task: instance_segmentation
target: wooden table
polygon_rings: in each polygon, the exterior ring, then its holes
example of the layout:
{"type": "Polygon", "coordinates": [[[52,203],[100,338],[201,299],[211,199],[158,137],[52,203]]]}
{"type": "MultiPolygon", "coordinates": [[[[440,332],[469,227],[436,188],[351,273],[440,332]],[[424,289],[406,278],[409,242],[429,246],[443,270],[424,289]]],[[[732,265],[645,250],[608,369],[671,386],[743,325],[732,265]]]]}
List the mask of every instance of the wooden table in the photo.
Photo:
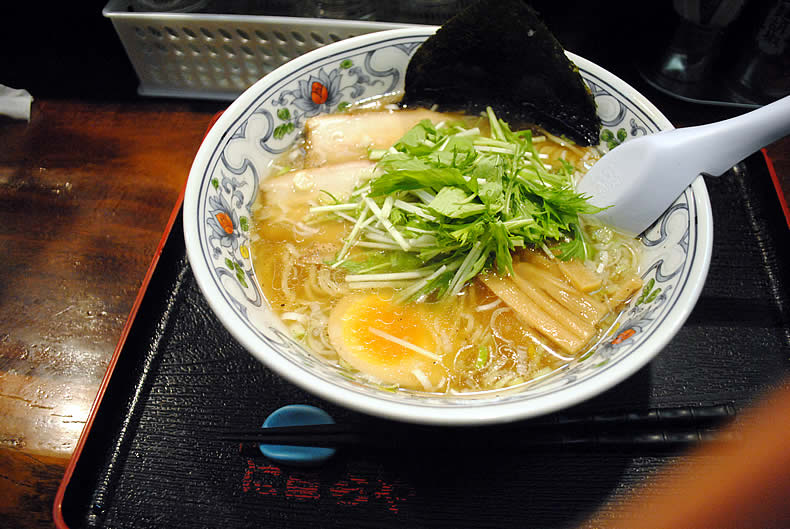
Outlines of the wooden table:
{"type": "Polygon", "coordinates": [[[53,497],[86,419],[108,363],[172,209],[184,185],[193,158],[212,115],[225,106],[221,102],[196,105],[172,102],[103,104],[62,101],[36,101],[30,123],[0,118],[0,371],[0,528],[51,527],[53,497]]]}
{"type": "MultiPolygon", "coordinates": [[[[0,118],[0,294],[0,528],[52,527],[52,503],[67,462],[76,444],[103,375],[168,218],[187,177],[191,162],[212,115],[225,106],[221,103],[141,102],[106,104],[48,100],[35,102],[30,124],[0,118]]],[[[786,190],[790,192],[790,137],[769,148],[786,190]]]]}

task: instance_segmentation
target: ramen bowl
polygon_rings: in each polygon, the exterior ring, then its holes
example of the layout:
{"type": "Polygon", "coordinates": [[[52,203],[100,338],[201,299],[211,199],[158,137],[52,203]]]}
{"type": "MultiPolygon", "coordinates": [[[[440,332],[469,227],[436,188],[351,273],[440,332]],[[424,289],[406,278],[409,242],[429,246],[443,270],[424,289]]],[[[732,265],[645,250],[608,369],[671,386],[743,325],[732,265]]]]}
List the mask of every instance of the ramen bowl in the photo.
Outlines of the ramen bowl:
{"type": "MultiPolygon", "coordinates": [[[[590,353],[541,380],[506,389],[472,394],[435,394],[405,390],[389,391],[354,377],[345,370],[311,353],[295,341],[270,307],[256,281],[250,250],[252,207],[259,188],[272,162],[295,143],[307,118],[344,109],[352,102],[402,90],[406,68],[411,55],[436,28],[420,27],[378,32],[331,44],[297,58],[259,80],[228,107],[209,132],[197,154],[188,179],[184,204],[184,233],[189,261],[199,286],[218,319],[247,351],[276,373],[317,396],[356,411],[402,421],[441,425],[464,425],[506,422],[547,414],[584,401],[621,382],[652,360],[681,328],[699,296],[708,270],[712,245],[712,219],[709,198],[702,177],[698,177],[652,227],[642,234],[642,274],[646,290],[628,305],[604,340],[590,353]]],[[[568,53],[593,94],[602,123],[602,152],[632,138],[672,128],[670,122],[646,98],[617,77],[581,57],[568,53]]]]}

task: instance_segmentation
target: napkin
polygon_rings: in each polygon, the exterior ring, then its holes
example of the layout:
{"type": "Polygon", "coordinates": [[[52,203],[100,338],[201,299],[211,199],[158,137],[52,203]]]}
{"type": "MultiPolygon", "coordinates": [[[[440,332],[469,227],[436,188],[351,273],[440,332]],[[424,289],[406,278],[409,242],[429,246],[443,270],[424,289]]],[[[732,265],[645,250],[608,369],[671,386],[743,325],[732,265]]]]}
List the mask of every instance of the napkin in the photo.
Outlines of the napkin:
{"type": "Polygon", "coordinates": [[[30,118],[31,104],[33,99],[30,93],[23,89],[14,89],[0,84],[0,114],[8,116],[15,119],[23,119],[29,122],[30,118]]]}

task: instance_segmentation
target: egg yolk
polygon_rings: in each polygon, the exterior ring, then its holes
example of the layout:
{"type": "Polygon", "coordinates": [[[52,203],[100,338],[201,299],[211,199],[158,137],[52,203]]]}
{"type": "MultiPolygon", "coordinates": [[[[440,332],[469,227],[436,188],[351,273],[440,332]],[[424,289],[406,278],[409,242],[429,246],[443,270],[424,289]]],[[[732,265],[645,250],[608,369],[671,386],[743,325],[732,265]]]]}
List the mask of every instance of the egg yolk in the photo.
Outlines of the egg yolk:
{"type": "Polygon", "coordinates": [[[341,357],[353,367],[384,382],[417,389],[436,389],[444,375],[444,369],[428,324],[432,316],[429,311],[414,305],[400,305],[375,295],[351,295],[344,299],[334,308],[330,317],[330,339],[341,357]]]}
{"type": "Polygon", "coordinates": [[[396,337],[404,341],[423,348],[430,347],[434,344],[430,339],[429,332],[410,307],[393,305],[373,296],[367,303],[357,304],[345,314],[345,321],[354,323],[345,326],[347,340],[364,346],[369,356],[383,362],[398,362],[413,355],[414,351],[385,337],[383,333],[396,337]]]}

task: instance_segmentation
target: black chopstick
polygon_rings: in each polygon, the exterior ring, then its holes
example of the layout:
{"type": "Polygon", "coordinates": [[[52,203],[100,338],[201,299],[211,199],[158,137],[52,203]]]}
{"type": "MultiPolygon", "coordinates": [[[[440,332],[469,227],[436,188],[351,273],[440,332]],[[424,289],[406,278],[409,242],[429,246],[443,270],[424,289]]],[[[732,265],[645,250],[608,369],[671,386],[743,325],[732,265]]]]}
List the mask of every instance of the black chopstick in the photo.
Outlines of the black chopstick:
{"type": "Polygon", "coordinates": [[[731,403],[723,404],[658,408],[652,408],[641,410],[619,411],[611,411],[586,415],[582,414],[568,415],[558,414],[531,422],[536,425],[547,426],[570,426],[575,425],[632,427],[637,426],[651,426],[655,425],[670,426],[692,425],[713,423],[717,423],[735,418],[737,411],[731,403]]]}
{"type": "Polygon", "coordinates": [[[372,441],[375,428],[364,430],[359,427],[354,427],[344,424],[319,424],[315,425],[308,425],[275,427],[244,431],[239,431],[226,434],[219,434],[216,439],[229,441],[308,446],[303,443],[309,443],[309,446],[324,447],[331,447],[360,444],[372,441]]]}
{"type": "MultiPolygon", "coordinates": [[[[704,442],[732,442],[742,440],[738,434],[730,432],[721,432],[714,429],[684,429],[680,430],[664,430],[629,432],[612,432],[567,434],[561,433],[541,433],[514,438],[504,441],[500,439],[496,444],[504,446],[514,446],[519,448],[592,446],[609,447],[642,447],[667,448],[692,446],[704,442]]],[[[245,447],[256,449],[259,444],[322,447],[331,448],[354,447],[365,447],[369,448],[397,446],[404,439],[397,435],[384,437],[371,435],[310,435],[282,433],[255,437],[241,437],[230,435],[221,439],[241,443],[243,452],[245,447]]]]}
{"type": "MultiPolygon", "coordinates": [[[[522,422],[514,427],[502,426],[502,432],[515,433],[512,443],[522,447],[599,445],[604,446],[683,446],[708,441],[734,440],[732,435],[725,435],[711,428],[734,417],[737,411],[730,403],[708,406],[689,406],[579,415],[556,415],[549,418],[522,422]]],[[[397,427],[373,423],[359,426],[344,424],[329,424],[277,427],[218,434],[216,439],[244,443],[323,447],[364,446],[391,446],[404,440],[404,435],[412,435],[420,429],[442,435],[442,429],[433,427],[404,426],[405,433],[397,427]]]]}

